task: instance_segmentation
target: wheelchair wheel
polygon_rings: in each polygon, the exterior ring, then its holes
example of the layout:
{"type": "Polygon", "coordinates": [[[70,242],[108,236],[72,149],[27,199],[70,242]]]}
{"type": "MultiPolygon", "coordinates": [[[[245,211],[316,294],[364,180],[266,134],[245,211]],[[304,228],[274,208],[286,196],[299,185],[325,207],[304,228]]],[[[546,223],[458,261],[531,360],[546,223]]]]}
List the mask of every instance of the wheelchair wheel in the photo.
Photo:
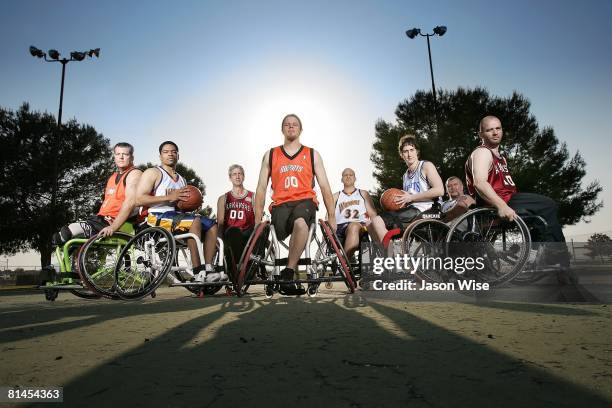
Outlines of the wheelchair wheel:
{"type": "Polygon", "coordinates": [[[462,215],[456,219],[450,227],[446,237],[447,245],[446,249],[448,256],[455,257],[459,256],[475,258],[482,258],[482,268],[472,270],[456,276],[457,279],[466,279],[471,278],[494,285],[499,285],[511,280],[521,272],[528,258],[531,245],[531,240],[528,228],[523,220],[518,218],[514,221],[508,221],[499,218],[495,209],[489,208],[479,208],[462,215]]]}
{"type": "Polygon", "coordinates": [[[330,252],[335,254],[337,259],[337,266],[350,293],[354,293],[356,286],[355,281],[350,268],[350,263],[346,254],[336,235],[327,221],[319,220],[319,222],[323,235],[323,242],[326,243],[330,252]]]}
{"type": "Polygon", "coordinates": [[[266,268],[260,261],[273,256],[272,250],[268,249],[269,221],[264,221],[256,226],[244,249],[239,263],[237,267],[238,275],[234,283],[234,289],[237,295],[241,296],[245,294],[248,287],[246,283],[258,275],[264,279],[262,268],[266,268]]]}
{"type": "Polygon", "coordinates": [[[120,252],[114,271],[117,295],[123,299],[130,300],[142,299],[156,290],[166,277],[174,262],[175,256],[175,241],[172,235],[165,229],[158,227],[151,227],[142,231],[130,239],[120,252]]]}
{"type": "MultiPolygon", "coordinates": [[[[449,230],[449,226],[439,220],[429,219],[421,219],[412,223],[405,231],[402,238],[402,247],[403,253],[413,257],[430,258],[444,258],[446,246],[445,244],[447,235],[449,230]]],[[[440,268],[436,268],[434,263],[433,267],[426,265],[421,267],[415,271],[416,275],[421,279],[431,282],[437,282],[441,283],[449,280],[445,270],[440,268]]]]}
{"type": "Polygon", "coordinates": [[[117,232],[110,237],[104,237],[92,236],[86,243],[82,245],[79,251],[76,270],[80,276],[83,283],[93,292],[110,299],[119,299],[119,297],[115,292],[115,277],[114,270],[119,258],[119,254],[123,246],[133,237],[125,233],[117,232]]]}

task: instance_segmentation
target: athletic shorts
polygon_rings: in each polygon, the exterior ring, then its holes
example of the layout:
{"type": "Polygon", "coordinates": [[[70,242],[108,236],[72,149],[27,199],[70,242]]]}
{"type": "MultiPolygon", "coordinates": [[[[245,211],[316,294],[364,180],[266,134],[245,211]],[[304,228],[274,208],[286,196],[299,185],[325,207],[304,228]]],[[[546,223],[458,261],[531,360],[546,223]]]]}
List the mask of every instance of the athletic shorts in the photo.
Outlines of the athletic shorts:
{"type": "Polygon", "coordinates": [[[409,224],[419,216],[422,212],[417,208],[412,206],[408,206],[397,211],[390,211],[382,213],[381,216],[384,222],[387,229],[389,230],[398,228],[403,231],[407,226],[409,224]]]}
{"type": "Polygon", "coordinates": [[[188,232],[196,218],[198,219],[202,226],[202,231],[206,232],[216,224],[216,221],[202,216],[189,213],[185,213],[174,211],[169,211],[162,213],[149,213],[146,221],[149,226],[159,226],[175,234],[188,232]]]}
{"type": "Polygon", "coordinates": [[[294,221],[300,218],[304,219],[307,225],[309,226],[315,222],[316,216],[316,206],[312,199],[305,199],[303,200],[287,202],[273,207],[271,211],[271,222],[275,229],[277,238],[282,241],[289,236],[292,232],[294,221]]]}
{"type": "MultiPolygon", "coordinates": [[[[351,222],[347,222],[347,223],[338,224],[337,227],[336,231],[336,235],[338,238],[341,244],[344,246],[346,238],[346,231],[348,227],[351,222]]],[[[367,230],[363,224],[361,224],[362,226],[362,232],[366,232],[367,230]]]]}

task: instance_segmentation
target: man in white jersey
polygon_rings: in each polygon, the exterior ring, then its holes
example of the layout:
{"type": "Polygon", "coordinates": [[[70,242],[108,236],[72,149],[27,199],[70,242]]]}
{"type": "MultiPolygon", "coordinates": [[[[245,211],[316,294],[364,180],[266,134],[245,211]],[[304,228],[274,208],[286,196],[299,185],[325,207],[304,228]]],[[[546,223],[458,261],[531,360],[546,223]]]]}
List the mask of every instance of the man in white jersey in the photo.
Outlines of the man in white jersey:
{"type": "Polygon", "coordinates": [[[399,154],[406,164],[407,169],[403,176],[403,194],[395,198],[395,202],[404,207],[397,211],[387,211],[380,215],[385,223],[372,222],[376,235],[380,238],[382,243],[386,246],[390,238],[405,229],[407,225],[423,212],[430,209],[438,198],[444,194],[443,183],[433,163],[419,159],[419,149],[414,136],[406,135],[399,140],[398,149],[399,154]]]}
{"type": "Polygon", "coordinates": [[[202,267],[195,239],[188,239],[187,241],[191,256],[192,264],[196,282],[212,282],[219,281],[223,276],[219,273],[215,272],[212,264],[216,250],[217,228],[215,221],[197,214],[183,213],[175,209],[175,203],[188,197],[188,192],[185,179],[176,172],[176,166],[179,158],[178,147],[173,141],[165,141],[159,147],[161,165],[145,170],[138,185],[137,192],[138,205],[148,207],[147,223],[152,226],[160,226],[174,233],[182,233],[189,232],[201,237],[203,244],[205,263],[202,267]]]}
{"type": "Polygon", "coordinates": [[[377,214],[369,194],[366,190],[358,189],[355,186],[356,177],[354,171],[349,168],[345,168],[342,173],[342,182],[344,187],[341,191],[334,193],[335,210],[337,227],[336,233],[345,250],[348,257],[350,259],[359,246],[360,237],[366,230],[366,228],[377,214]]]}

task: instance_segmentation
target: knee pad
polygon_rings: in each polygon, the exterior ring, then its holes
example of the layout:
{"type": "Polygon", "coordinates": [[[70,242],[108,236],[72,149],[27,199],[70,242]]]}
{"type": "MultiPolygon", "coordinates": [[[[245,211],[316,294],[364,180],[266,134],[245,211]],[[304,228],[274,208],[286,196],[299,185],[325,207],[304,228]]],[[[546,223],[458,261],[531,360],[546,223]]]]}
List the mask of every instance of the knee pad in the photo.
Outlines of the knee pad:
{"type": "Polygon", "coordinates": [[[69,241],[73,236],[73,233],[69,227],[70,226],[63,226],[60,230],[60,231],[53,234],[52,239],[52,244],[58,246],[62,245],[69,241]]]}

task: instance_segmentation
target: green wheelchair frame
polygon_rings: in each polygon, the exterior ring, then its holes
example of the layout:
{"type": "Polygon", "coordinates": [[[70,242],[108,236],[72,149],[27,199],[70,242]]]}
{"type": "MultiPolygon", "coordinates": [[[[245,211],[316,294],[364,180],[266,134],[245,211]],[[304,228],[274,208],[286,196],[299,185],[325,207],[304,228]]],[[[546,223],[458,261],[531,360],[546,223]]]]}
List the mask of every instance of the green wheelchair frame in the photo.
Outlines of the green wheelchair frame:
{"type": "Polygon", "coordinates": [[[135,235],[135,228],[133,223],[126,221],[113,236],[98,240],[94,237],[90,238],[74,238],[68,241],[64,245],[55,247],[55,256],[59,266],[59,272],[50,267],[51,279],[42,281],[39,289],[44,290],[46,300],[53,301],[57,298],[60,290],[67,290],[76,296],[87,299],[95,299],[103,297],[116,298],[111,291],[104,290],[96,286],[93,281],[98,277],[108,275],[113,278],[114,264],[110,270],[103,266],[94,271],[84,271],[85,267],[83,247],[91,245],[97,248],[101,246],[119,249],[125,245],[131,237],[135,235]]]}

